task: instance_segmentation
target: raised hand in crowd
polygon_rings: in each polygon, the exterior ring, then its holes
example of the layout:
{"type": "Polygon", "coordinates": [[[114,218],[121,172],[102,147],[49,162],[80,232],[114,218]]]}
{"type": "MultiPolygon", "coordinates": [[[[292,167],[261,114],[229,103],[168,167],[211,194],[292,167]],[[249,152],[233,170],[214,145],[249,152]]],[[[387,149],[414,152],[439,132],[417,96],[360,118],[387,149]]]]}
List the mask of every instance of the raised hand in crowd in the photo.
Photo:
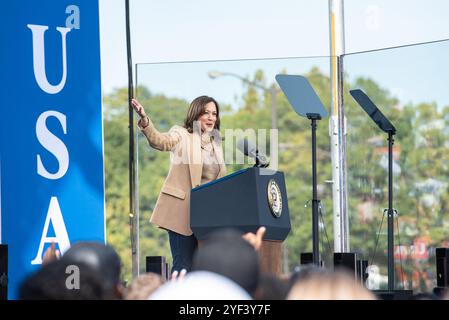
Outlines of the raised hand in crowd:
{"type": "Polygon", "coordinates": [[[187,271],[186,269],[182,269],[182,270],[178,272],[177,270],[173,271],[173,272],[170,278],[170,281],[183,281],[185,277],[186,273],[187,275],[187,271]]]}
{"type": "Polygon", "coordinates": [[[60,251],[55,249],[55,243],[53,242],[52,241],[50,246],[44,253],[42,261],[42,264],[46,264],[50,262],[58,260],[60,257],[60,251]]]}
{"type": "Polygon", "coordinates": [[[259,250],[261,247],[263,239],[263,237],[266,231],[266,228],[262,226],[257,230],[256,234],[249,232],[243,235],[242,237],[253,246],[256,251],[260,251],[259,250]]]}

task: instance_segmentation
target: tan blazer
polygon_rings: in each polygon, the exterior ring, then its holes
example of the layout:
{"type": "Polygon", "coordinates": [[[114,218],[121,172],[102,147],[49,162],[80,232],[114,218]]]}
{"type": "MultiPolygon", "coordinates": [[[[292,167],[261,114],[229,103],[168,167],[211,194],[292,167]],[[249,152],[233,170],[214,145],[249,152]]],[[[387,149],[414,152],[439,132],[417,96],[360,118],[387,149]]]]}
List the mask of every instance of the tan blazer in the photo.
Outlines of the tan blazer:
{"type": "MultiPolygon", "coordinates": [[[[158,198],[150,220],[153,223],[162,228],[170,230],[186,236],[192,235],[192,231],[190,228],[190,197],[191,189],[201,184],[202,170],[201,141],[200,133],[195,132],[190,134],[185,128],[178,126],[174,126],[166,133],[159,133],[149,118],[149,123],[147,127],[141,128],[141,121],[139,121],[139,127],[148,140],[149,144],[155,149],[163,151],[171,151],[170,158],[171,162],[169,171],[158,198]]],[[[214,140],[213,142],[220,168],[218,178],[223,177],[226,173],[224,162],[222,147],[214,140]]]]}

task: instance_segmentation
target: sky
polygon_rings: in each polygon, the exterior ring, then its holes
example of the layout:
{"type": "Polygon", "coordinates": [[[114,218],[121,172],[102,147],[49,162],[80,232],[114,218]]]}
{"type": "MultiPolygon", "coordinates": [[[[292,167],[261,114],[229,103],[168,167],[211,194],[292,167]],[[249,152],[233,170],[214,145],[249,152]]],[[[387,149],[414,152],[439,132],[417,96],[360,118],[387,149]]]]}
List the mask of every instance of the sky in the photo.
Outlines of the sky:
{"type": "MultiPolygon", "coordinates": [[[[213,80],[207,76],[207,72],[213,70],[236,73],[244,77],[251,76],[256,69],[261,68],[267,73],[267,83],[274,82],[274,75],[286,67],[288,72],[303,73],[316,64],[325,73],[329,74],[329,59],[322,56],[329,56],[329,45],[328,0],[232,0],[222,1],[192,0],[188,1],[174,0],[130,0],[132,53],[133,63],[137,65],[138,83],[148,85],[153,92],[163,93],[191,100],[200,93],[212,95],[227,103],[237,102],[242,92],[242,84],[237,78],[223,77],[213,80]],[[285,59],[290,57],[308,57],[300,59],[285,59]]],[[[449,38],[449,0],[345,0],[345,52],[350,53],[438,40],[449,38]]],[[[449,56],[449,47],[447,43],[440,43],[422,47],[413,47],[366,54],[351,55],[346,57],[345,70],[351,79],[361,75],[371,77],[406,101],[416,102],[429,100],[449,105],[449,94],[447,89],[449,64],[444,58],[449,56]]],[[[100,0],[100,27],[102,62],[102,86],[104,95],[110,93],[114,88],[127,86],[127,71],[125,25],[125,0],[100,0]]]]}

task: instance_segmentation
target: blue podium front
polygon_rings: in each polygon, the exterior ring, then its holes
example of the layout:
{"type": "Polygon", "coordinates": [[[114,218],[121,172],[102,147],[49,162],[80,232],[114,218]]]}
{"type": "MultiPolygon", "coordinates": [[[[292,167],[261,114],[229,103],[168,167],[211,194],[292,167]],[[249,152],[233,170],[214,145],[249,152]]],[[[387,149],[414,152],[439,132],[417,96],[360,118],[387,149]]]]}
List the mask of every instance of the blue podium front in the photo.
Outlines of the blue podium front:
{"type": "Polygon", "coordinates": [[[212,232],[221,228],[235,228],[243,233],[254,232],[261,226],[265,226],[267,230],[265,234],[264,240],[283,241],[289,233],[291,228],[284,174],[281,172],[255,167],[241,170],[193,189],[191,193],[190,214],[191,228],[198,240],[204,240],[212,232]]]}

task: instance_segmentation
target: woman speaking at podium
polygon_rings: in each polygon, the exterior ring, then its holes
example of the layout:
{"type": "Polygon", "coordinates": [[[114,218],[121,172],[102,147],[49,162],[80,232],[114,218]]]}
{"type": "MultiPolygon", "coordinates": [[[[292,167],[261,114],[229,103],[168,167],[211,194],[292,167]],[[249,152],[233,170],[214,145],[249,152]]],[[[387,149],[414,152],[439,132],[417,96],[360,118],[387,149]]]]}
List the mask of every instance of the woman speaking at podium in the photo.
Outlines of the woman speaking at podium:
{"type": "Polygon", "coordinates": [[[138,126],[149,142],[150,146],[158,150],[171,152],[171,162],[169,172],[161,190],[151,217],[150,221],[160,227],[168,231],[173,263],[172,272],[184,269],[190,271],[194,252],[197,246],[197,241],[190,228],[190,195],[191,189],[203,184],[224,176],[226,172],[221,144],[221,138],[219,132],[220,127],[219,106],[215,99],[207,96],[201,96],[191,101],[183,127],[175,125],[167,133],[162,133],[157,130],[150,119],[146,114],[142,105],[135,98],[131,102],[133,107],[139,116],[138,126]]]}

